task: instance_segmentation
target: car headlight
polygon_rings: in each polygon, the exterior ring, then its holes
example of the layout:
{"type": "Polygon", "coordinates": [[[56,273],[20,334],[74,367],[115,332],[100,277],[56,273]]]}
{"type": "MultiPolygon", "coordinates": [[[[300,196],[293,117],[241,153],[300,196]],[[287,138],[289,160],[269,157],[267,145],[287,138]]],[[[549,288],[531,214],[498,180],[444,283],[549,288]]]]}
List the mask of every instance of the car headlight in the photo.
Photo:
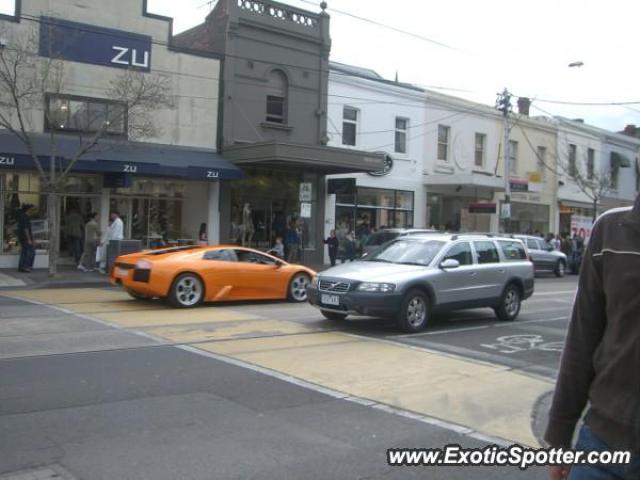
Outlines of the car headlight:
{"type": "Polygon", "coordinates": [[[311,283],[311,287],[313,288],[317,288],[318,286],[319,280],[318,276],[316,276],[312,279],[311,283]]]}
{"type": "Polygon", "coordinates": [[[359,291],[372,292],[378,292],[387,293],[395,291],[396,286],[395,284],[387,283],[376,283],[364,282],[359,285],[358,288],[359,291]]]}

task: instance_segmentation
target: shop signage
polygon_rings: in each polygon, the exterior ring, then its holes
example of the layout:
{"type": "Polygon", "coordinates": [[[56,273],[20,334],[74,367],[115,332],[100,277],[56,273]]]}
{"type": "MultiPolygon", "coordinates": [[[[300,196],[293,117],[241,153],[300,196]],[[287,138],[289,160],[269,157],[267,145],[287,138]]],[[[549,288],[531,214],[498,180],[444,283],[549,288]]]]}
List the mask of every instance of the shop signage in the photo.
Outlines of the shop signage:
{"type": "Polygon", "coordinates": [[[15,164],[15,158],[13,157],[4,156],[0,156],[0,166],[14,166],[15,164]]]}
{"type": "Polygon", "coordinates": [[[300,210],[300,217],[303,218],[311,218],[312,207],[312,203],[301,203],[300,210]]]}
{"type": "Polygon", "coordinates": [[[477,202],[475,203],[470,203],[468,207],[469,213],[482,214],[496,214],[496,203],[482,202],[477,202]]]}
{"type": "Polygon", "coordinates": [[[384,157],[383,166],[382,170],[375,172],[368,172],[369,175],[374,176],[384,176],[390,173],[393,167],[394,163],[393,158],[389,155],[384,153],[384,157]]]}
{"type": "Polygon", "coordinates": [[[502,203],[501,206],[500,218],[505,219],[510,219],[511,217],[511,203],[502,203]]]}
{"type": "Polygon", "coordinates": [[[151,65],[151,36],[137,34],[129,32],[43,16],[40,22],[40,31],[39,52],[40,56],[91,64],[128,69],[132,68],[149,72],[151,65]]]}
{"type": "Polygon", "coordinates": [[[510,187],[512,192],[528,192],[529,190],[529,182],[526,180],[515,179],[511,179],[509,183],[510,183],[510,187]]]}
{"type": "Polygon", "coordinates": [[[211,179],[218,179],[219,177],[219,171],[209,170],[207,170],[206,177],[206,178],[211,179]]]}
{"type": "Polygon", "coordinates": [[[585,239],[589,239],[591,232],[593,224],[592,218],[585,216],[576,215],[572,215],[571,220],[571,236],[578,235],[585,239]]]}
{"type": "Polygon", "coordinates": [[[302,202],[311,202],[312,200],[312,183],[300,183],[299,192],[299,201],[302,202]]]}

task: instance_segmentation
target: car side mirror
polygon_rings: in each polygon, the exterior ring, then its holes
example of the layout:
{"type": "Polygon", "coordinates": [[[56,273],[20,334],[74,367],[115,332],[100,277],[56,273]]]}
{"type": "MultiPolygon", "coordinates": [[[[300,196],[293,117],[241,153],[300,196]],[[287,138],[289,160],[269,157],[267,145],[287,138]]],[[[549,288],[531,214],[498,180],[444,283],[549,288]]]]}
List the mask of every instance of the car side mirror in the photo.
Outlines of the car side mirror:
{"type": "Polygon", "coordinates": [[[457,260],[453,259],[447,259],[440,263],[440,268],[444,270],[460,268],[460,262],[457,260]]]}
{"type": "Polygon", "coordinates": [[[284,262],[280,260],[276,260],[275,263],[276,268],[282,268],[280,267],[284,266],[284,262]]]}

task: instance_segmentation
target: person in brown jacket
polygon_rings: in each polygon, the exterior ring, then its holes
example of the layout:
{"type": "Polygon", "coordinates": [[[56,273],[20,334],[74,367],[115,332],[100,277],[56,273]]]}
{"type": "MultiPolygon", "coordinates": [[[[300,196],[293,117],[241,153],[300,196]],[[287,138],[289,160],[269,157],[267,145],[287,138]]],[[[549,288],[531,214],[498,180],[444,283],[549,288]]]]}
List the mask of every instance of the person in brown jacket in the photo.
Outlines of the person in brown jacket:
{"type": "Polygon", "coordinates": [[[96,264],[97,249],[100,242],[100,233],[97,221],[97,213],[94,212],[89,215],[89,219],[85,225],[84,242],[84,249],[78,269],[86,272],[95,270],[96,264]]]}
{"type": "Polygon", "coordinates": [[[553,447],[570,449],[575,428],[588,402],[588,408],[579,432],[575,448],[583,451],[606,450],[622,450],[631,452],[631,464],[558,466],[550,467],[550,479],[559,480],[640,479],[640,195],[632,208],[612,209],[598,218],[583,256],[578,286],[545,435],[545,440],[553,447]]]}

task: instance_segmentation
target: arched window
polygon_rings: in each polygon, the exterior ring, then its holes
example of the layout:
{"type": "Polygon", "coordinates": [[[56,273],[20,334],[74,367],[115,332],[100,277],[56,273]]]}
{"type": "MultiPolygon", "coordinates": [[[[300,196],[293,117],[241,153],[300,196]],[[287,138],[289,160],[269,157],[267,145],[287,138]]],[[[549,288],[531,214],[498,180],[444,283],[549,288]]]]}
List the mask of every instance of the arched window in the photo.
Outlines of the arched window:
{"type": "Polygon", "coordinates": [[[267,87],[267,96],[266,121],[273,123],[286,124],[286,115],[287,97],[288,83],[286,75],[281,70],[273,70],[270,75],[267,87]]]}

